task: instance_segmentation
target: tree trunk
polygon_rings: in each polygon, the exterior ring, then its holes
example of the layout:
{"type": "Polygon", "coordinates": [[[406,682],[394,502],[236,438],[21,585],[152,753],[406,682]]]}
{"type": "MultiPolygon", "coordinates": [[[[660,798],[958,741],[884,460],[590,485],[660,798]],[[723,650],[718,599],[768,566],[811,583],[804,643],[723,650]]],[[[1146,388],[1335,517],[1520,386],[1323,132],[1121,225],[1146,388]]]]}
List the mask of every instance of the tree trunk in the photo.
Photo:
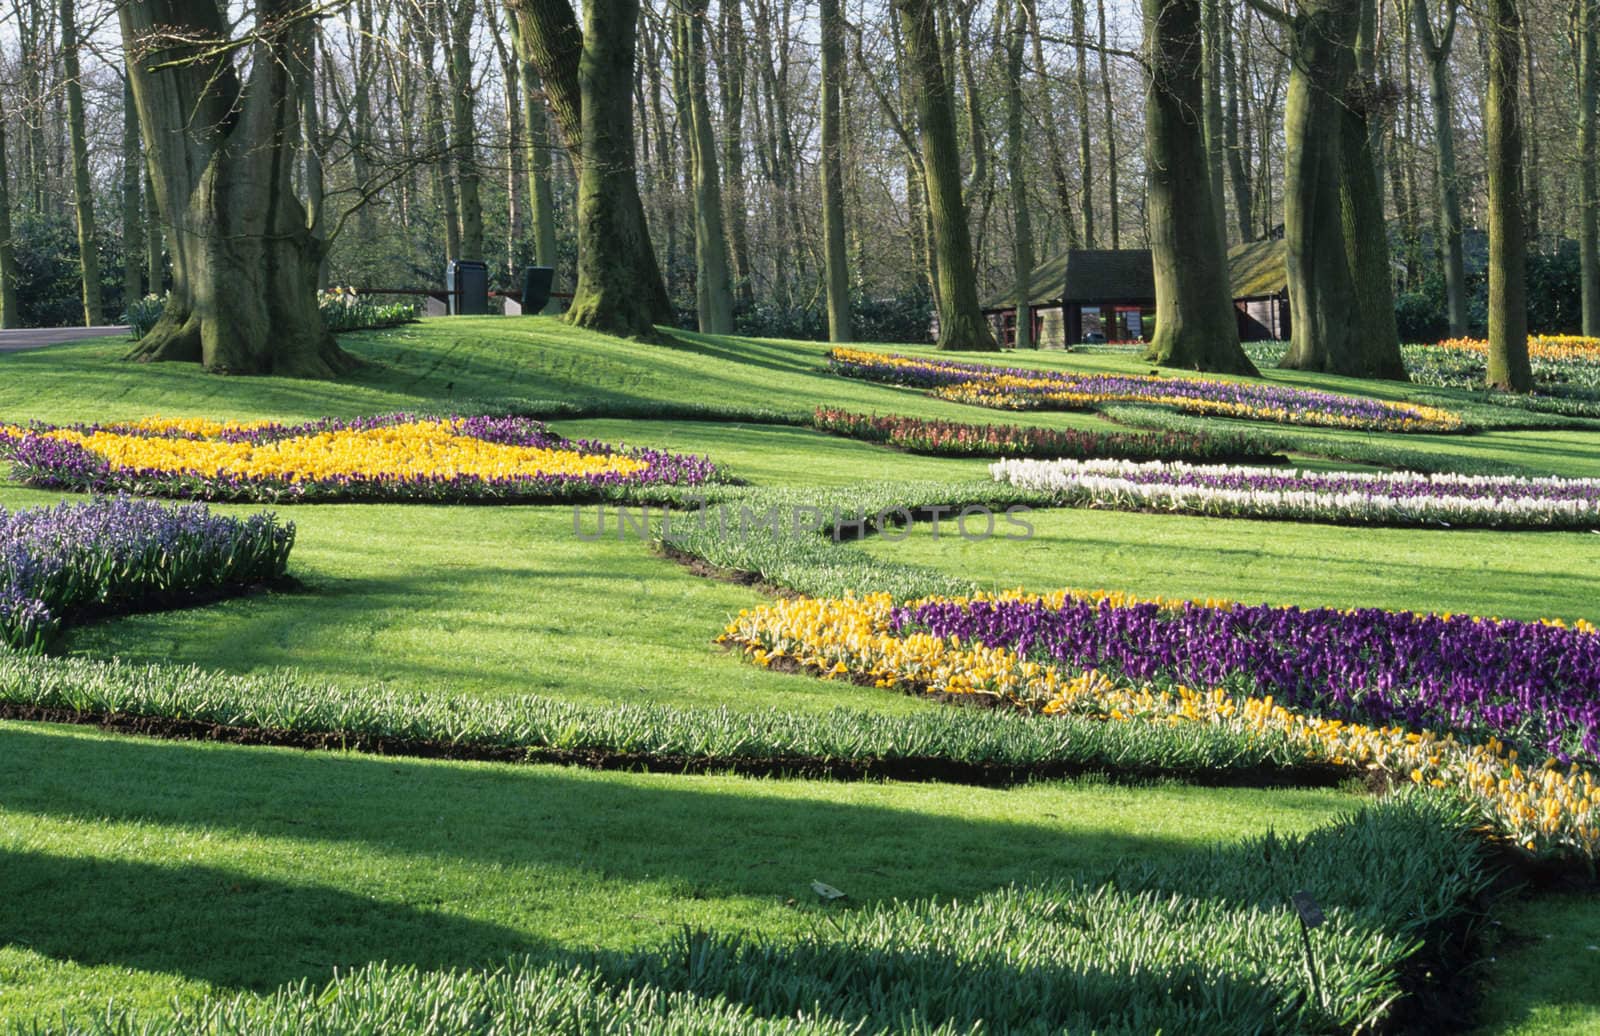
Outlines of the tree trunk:
{"type": "Polygon", "coordinates": [[[1393,273],[1376,156],[1374,152],[1375,128],[1382,115],[1375,63],[1376,0],[1361,0],[1362,11],[1356,44],[1356,77],[1341,107],[1342,192],[1343,230],[1357,305],[1350,315],[1355,346],[1362,352],[1361,372],[1364,376],[1404,381],[1409,380],[1400,351],[1393,293],[1393,273]]]}
{"type": "Polygon", "coordinates": [[[306,211],[292,191],[293,169],[299,137],[298,109],[288,74],[294,22],[309,16],[302,0],[273,0],[260,5],[247,82],[240,81],[232,54],[187,41],[225,39],[227,29],[212,0],[150,0],[117,8],[142,130],[163,220],[172,227],[173,292],[162,318],[130,354],[134,359],[197,361],[214,372],[328,377],[351,369],[357,361],[341,350],[323,325],[315,296],[321,249],[309,230],[306,211]]]}
{"type": "Polygon", "coordinates": [[[427,76],[424,132],[431,155],[432,189],[444,223],[446,260],[462,259],[460,218],[450,153],[449,136],[445,123],[443,91],[440,78],[434,67],[435,39],[443,34],[439,28],[445,23],[435,15],[431,25],[425,26],[420,33],[422,57],[421,62],[427,76]]]}
{"type": "Polygon", "coordinates": [[[959,152],[953,114],[953,102],[941,54],[933,7],[930,0],[893,0],[902,25],[916,81],[919,130],[929,215],[938,259],[939,347],[945,349],[993,350],[998,348],[991,330],[979,307],[969,226],[960,183],[959,152]]]}
{"type": "Polygon", "coordinates": [[[1005,41],[1006,55],[1007,173],[1013,217],[1013,281],[1016,311],[1013,347],[1020,349],[1033,348],[1031,297],[1031,274],[1035,262],[1031,220],[1025,179],[1026,157],[1030,146],[1025,127],[1022,76],[1028,19],[1026,6],[1019,0],[1005,41]]]}
{"type": "Polygon", "coordinates": [[[1099,63],[1103,99],[1108,195],[1108,208],[1110,245],[1114,249],[1119,249],[1121,245],[1120,210],[1117,134],[1114,114],[1112,82],[1109,73],[1107,47],[1107,28],[1105,0],[1097,0],[1099,63]]]}
{"type": "MultiPolygon", "coordinates": [[[[516,10],[520,53],[536,67],[554,118],[579,180],[579,281],[583,281],[584,241],[622,250],[595,261],[589,282],[607,298],[611,292],[601,288],[615,281],[632,285],[625,289],[641,299],[649,319],[641,324],[630,302],[613,319],[598,309],[600,295],[587,300],[581,314],[575,297],[568,318],[592,327],[644,328],[623,333],[649,334],[654,323],[671,323],[675,313],[653,248],[637,184],[632,137],[631,84],[637,28],[630,27],[615,42],[601,41],[592,53],[568,0],[505,0],[516,10]],[[592,178],[584,167],[591,150],[582,130],[590,120],[582,105],[590,89],[603,96],[609,114],[625,119],[626,139],[599,141],[591,153],[626,158],[626,169],[598,170],[592,178]],[[609,205],[619,210],[614,216],[605,216],[585,234],[586,213],[584,192],[586,183],[593,190],[610,190],[609,205]],[[585,62],[608,62],[628,73],[616,87],[621,96],[609,94],[594,65],[585,78],[585,62]],[[598,277],[598,267],[620,267],[605,278],[598,277]],[[625,53],[617,52],[625,41],[625,53]]],[[[618,0],[586,0],[585,10],[599,13],[602,23],[613,28],[618,12],[618,0]]],[[[606,208],[606,197],[589,197],[589,208],[606,208]]],[[[638,2],[625,4],[637,14],[638,2]]],[[[604,119],[595,124],[605,129],[604,119]]]]}
{"type": "Polygon", "coordinates": [[[480,184],[481,178],[476,155],[475,89],[473,75],[471,48],[475,6],[474,0],[455,0],[450,26],[449,75],[452,115],[451,149],[456,169],[460,212],[461,258],[481,261],[485,254],[480,184]]]}
{"type": "Polygon", "coordinates": [[[1600,338],[1600,0],[1581,0],[1578,43],[1579,115],[1579,230],[1582,313],[1582,334],[1600,338]]]}
{"type": "MultiPolygon", "coordinates": [[[[1063,221],[1065,242],[1068,250],[1079,246],[1079,225],[1073,211],[1072,196],[1063,146],[1057,131],[1058,120],[1049,114],[1040,120],[1038,132],[1044,137],[1057,204],[1063,221]]],[[[1032,41],[1032,53],[1039,105],[1048,112],[1054,110],[1053,100],[1054,90],[1043,52],[1043,33],[1038,18],[1036,0],[1024,0],[1032,41]]]]}
{"type": "Polygon", "coordinates": [[[630,196],[638,202],[631,98],[639,0],[585,0],[585,26],[578,72],[580,123],[577,136],[580,142],[577,225],[579,251],[577,285],[567,319],[576,326],[617,335],[653,339],[655,318],[648,283],[641,285],[637,278],[640,256],[648,252],[654,265],[641,204],[625,204],[630,196]]]}
{"type": "Polygon", "coordinates": [[[697,316],[701,333],[731,334],[734,329],[731,276],[718,165],[718,147],[710,108],[706,70],[708,60],[704,28],[707,11],[702,0],[693,0],[686,13],[680,16],[680,58],[687,61],[689,105],[688,112],[694,181],[696,225],[697,316]]]}
{"type": "Polygon", "coordinates": [[[319,131],[320,125],[315,96],[316,27],[314,22],[307,21],[296,26],[292,34],[293,44],[289,67],[290,87],[300,107],[299,118],[303,149],[302,173],[308,226],[321,257],[316,281],[319,291],[327,288],[330,276],[327,249],[326,206],[323,157],[319,131]]]}
{"type": "Polygon", "coordinates": [[[21,326],[16,287],[18,274],[11,220],[11,200],[9,171],[7,167],[7,138],[5,119],[0,117],[0,329],[9,329],[21,326]]]}
{"type": "MultiPolygon", "coordinates": [[[[525,123],[523,141],[526,153],[524,165],[529,181],[527,193],[531,203],[532,238],[535,264],[555,268],[557,260],[557,245],[554,198],[551,170],[551,142],[541,83],[532,64],[519,56],[518,63],[523,86],[524,101],[523,112],[525,123]]],[[[548,301],[544,313],[560,313],[560,302],[553,298],[548,301]]]]}
{"type": "Polygon", "coordinates": [[[1342,216],[1344,184],[1344,101],[1353,74],[1359,0],[1317,0],[1303,4],[1291,27],[1291,73],[1285,112],[1286,161],[1284,195],[1284,216],[1291,317],[1291,345],[1280,365],[1284,368],[1321,371],[1359,376],[1365,373],[1362,350],[1350,324],[1357,302],[1342,216]]]}
{"type": "Polygon", "coordinates": [[[1222,95],[1222,52],[1223,46],[1221,0],[1201,0],[1201,25],[1203,107],[1205,154],[1213,202],[1212,206],[1225,247],[1227,238],[1226,229],[1225,158],[1222,95]]]}
{"type": "Polygon", "coordinates": [[[829,341],[846,342],[852,339],[849,272],[846,244],[844,184],[841,149],[841,79],[844,74],[843,26],[838,0],[821,0],[821,185],[823,198],[824,260],[829,341]]]}
{"type": "Polygon", "coordinates": [[[1225,90],[1223,128],[1228,177],[1234,199],[1235,223],[1240,242],[1254,241],[1252,182],[1250,178],[1246,150],[1241,140],[1241,94],[1245,93],[1241,63],[1236,52],[1235,25],[1232,4],[1224,4],[1223,9],[1223,34],[1225,38],[1222,46],[1223,80],[1225,90]]]}
{"type": "Polygon", "coordinates": [[[145,222],[144,227],[145,262],[147,290],[149,294],[162,295],[167,289],[165,254],[165,234],[147,155],[143,184],[145,222]]]}
{"type": "Polygon", "coordinates": [[[1539,126],[1539,93],[1533,39],[1524,20],[1520,33],[1523,55],[1526,90],[1526,113],[1524,139],[1527,146],[1523,174],[1526,222],[1526,234],[1530,248],[1537,252],[1541,235],[1542,201],[1542,168],[1539,126]]]}
{"type": "Polygon", "coordinates": [[[724,194],[725,219],[733,267],[735,296],[738,302],[747,306],[753,304],[754,298],[746,204],[744,124],[745,82],[745,43],[740,0],[725,0],[720,4],[721,28],[721,46],[718,58],[718,83],[722,101],[724,194]]]}
{"type": "Polygon", "coordinates": [[[1216,217],[1203,115],[1201,0],[1144,0],[1145,42],[1150,79],[1146,118],[1149,233],[1155,279],[1157,315],[1155,335],[1146,354],[1147,360],[1169,366],[1252,375],[1258,373],[1239,345],[1235,311],[1230,297],[1225,250],[1216,217]]]}
{"type": "Polygon", "coordinates": [[[1446,0],[1446,23],[1436,37],[1427,0],[1413,0],[1413,19],[1419,44],[1429,69],[1430,79],[1430,105],[1433,114],[1436,158],[1435,172],[1438,183],[1438,232],[1442,248],[1448,324],[1451,337],[1457,337],[1466,334],[1468,320],[1461,208],[1457,176],[1452,108],[1453,98],[1449,75],[1449,61],[1454,42],[1458,11],[1457,0],[1446,0]]]}
{"type": "Polygon", "coordinates": [[[1519,98],[1520,19],[1515,0],[1489,0],[1485,29],[1489,51],[1489,75],[1486,120],[1488,178],[1489,270],[1487,382],[1491,388],[1520,392],[1531,391],[1533,382],[1527,344],[1526,282],[1526,242],[1522,190],[1523,145],[1519,98]]]}
{"type": "Polygon", "coordinates": [[[103,323],[102,297],[96,228],[78,47],[74,0],[60,0],[61,53],[64,69],[74,187],[75,208],[84,324],[91,327],[103,323]]]}
{"type": "Polygon", "coordinates": [[[1083,221],[1083,243],[1085,248],[1096,248],[1095,219],[1092,185],[1092,160],[1086,39],[1088,31],[1087,26],[1086,0],[1072,0],[1072,15],[1075,41],[1076,73],[1075,88],[1076,116],[1079,132],[1079,162],[1080,190],[1079,203],[1083,221]]]}
{"type": "Polygon", "coordinates": [[[125,74],[123,84],[122,193],[122,224],[124,309],[128,308],[141,299],[144,293],[141,265],[144,261],[142,194],[141,190],[143,161],[140,146],[136,107],[130,84],[125,74]]]}

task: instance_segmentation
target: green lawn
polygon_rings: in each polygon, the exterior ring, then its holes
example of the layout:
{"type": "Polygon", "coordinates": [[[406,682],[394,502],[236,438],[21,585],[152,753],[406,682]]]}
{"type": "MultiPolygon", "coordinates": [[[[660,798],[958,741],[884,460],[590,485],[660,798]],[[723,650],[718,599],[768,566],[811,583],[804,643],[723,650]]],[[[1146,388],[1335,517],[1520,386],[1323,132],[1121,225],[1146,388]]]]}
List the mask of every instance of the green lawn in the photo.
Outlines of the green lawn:
{"type": "Polygon", "coordinates": [[[1002,791],[928,784],[840,783],[598,773],[563,768],[429,762],[126,739],[66,728],[0,724],[0,1020],[102,1011],[108,997],[150,1009],[207,990],[263,990],[381,959],[433,968],[492,964],[535,949],[658,945],[684,925],[783,934],[822,924],[810,882],[817,878],[844,890],[852,903],[925,896],[966,897],[1013,881],[1106,870],[1122,857],[1153,858],[1262,830],[1304,831],[1351,807],[1352,796],[1332,790],[1276,791],[1054,782],[1002,791]]]}
{"type": "MultiPolygon", "coordinates": [[[[685,924],[789,934],[820,922],[808,882],[823,879],[862,902],[917,895],[968,896],[1015,879],[1107,868],[1120,856],[1171,853],[1265,829],[1306,830],[1351,803],[1341,792],[1043,784],[1003,791],[944,786],[749,780],[440,763],[136,740],[36,725],[0,723],[0,1021],[99,1011],[110,996],[153,1009],[210,988],[259,990],[381,958],[435,968],[493,963],[523,949],[649,945],[685,924]]],[[[292,590],[87,625],[68,634],[67,652],[246,672],[293,666],[311,679],[477,698],[537,694],[575,700],[818,710],[841,704],[894,711],[936,707],[877,690],[778,674],[734,661],[710,643],[730,615],[765,599],[756,590],[703,579],[629,538],[579,539],[572,507],[280,506],[297,527],[292,590]]],[[[120,364],[125,343],[107,341],[0,356],[0,420],[61,422],[163,415],[293,419],[475,404],[494,399],[703,404],[804,412],[819,404],[969,421],[1111,428],[1096,414],[999,414],[823,373],[824,345],[682,335],[666,346],[615,341],[535,318],[442,320],[344,339],[369,365],[343,383],[210,377],[186,366],[120,364]]],[[[1084,511],[1039,511],[1030,541],[970,543],[917,526],[906,539],[873,538],[858,548],[998,586],[1113,588],[1144,594],[1592,619],[1600,535],[1363,529],[1084,511]]],[[[555,423],[562,433],[705,453],[754,485],[797,487],[983,477],[983,462],[910,456],[789,426],[593,417],[555,423]]],[[[1487,969],[1485,1021],[1502,1032],[1583,1032],[1599,1025],[1600,919],[1592,900],[1538,898],[1505,906],[1506,939],[1487,969]]],[[[1600,430],[1367,438],[1563,474],[1600,476],[1600,430]]],[[[1079,369],[1148,370],[1130,355],[1008,354],[1003,362],[1079,369]]],[[[1274,382],[1403,398],[1421,389],[1270,371],[1274,382]]],[[[55,503],[61,496],[0,482],[0,505],[55,503]]]]}
{"type": "Polygon", "coordinates": [[[919,563],[996,588],[1051,589],[1061,587],[1122,590],[1142,595],[1202,599],[1213,597],[1260,603],[1446,611],[1514,618],[1600,619],[1593,574],[1600,569],[1600,536],[1592,533],[1514,533],[1471,530],[1367,528],[1088,510],[1039,510],[1028,516],[1034,537],[1019,543],[1000,538],[965,539],[947,526],[936,539],[929,524],[865,541],[861,548],[880,558],[919,563]]]}

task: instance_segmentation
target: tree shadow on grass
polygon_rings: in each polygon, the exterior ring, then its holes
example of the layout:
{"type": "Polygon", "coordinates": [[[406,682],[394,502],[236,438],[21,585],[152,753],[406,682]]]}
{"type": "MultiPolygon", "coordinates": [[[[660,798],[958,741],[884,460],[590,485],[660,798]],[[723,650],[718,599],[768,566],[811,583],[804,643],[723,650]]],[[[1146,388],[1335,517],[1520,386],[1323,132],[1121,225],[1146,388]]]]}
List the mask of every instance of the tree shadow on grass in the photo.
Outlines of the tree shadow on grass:
{"type": "MultiPolygon", "coordinates": [[[[0,938],[57,958],[177,973],[256,991],[300,978],[325,979],[331,967],[386,960],[429,968],[488,965],[557,940],[576,954],[586,945],[666,938],[677,926],[716,918],[804,925],[783,902],[812,903],[809,881],[819,878],[847,890],[853,903],[920,896],[965,897],[1038,876],[1103,870],[1128,857],[1168,857],[1204,840],[1145,830],[1152,806],[1133,807],[1133,795],[1163,796],[1155,815],[1221,807],[1249,808],[1232,793],[1175,788],[1075,788],[1044,804],[1078,818],[1062,825],[986,816],[1007,793],[962,789],[962,805],[930,801],[947,790],[602,774],[556,768],[435,764],[388,758],[153,742],[9,723],[0,727],[0,807],[13,834],[0,856],[0,938]]],[[[1285,793],[1285,812],[1319,820],[1330,812],[1329,793],[1285,793]]]]}
{"type": "Polygon", "coordinates": [[[114,965],[152,972],[172,973],[226,987],[264,992],[305,978],[320,983],[340,971],[382,960],[430,970],[489,963],[540,948],[527,933],[446,912],[384,901],[372,895],[315,884],[287,882],[237,870],[191,864],[168,864],[0,848],[0,945],[12,944],[45,956],[87,966],[114,965]]]}

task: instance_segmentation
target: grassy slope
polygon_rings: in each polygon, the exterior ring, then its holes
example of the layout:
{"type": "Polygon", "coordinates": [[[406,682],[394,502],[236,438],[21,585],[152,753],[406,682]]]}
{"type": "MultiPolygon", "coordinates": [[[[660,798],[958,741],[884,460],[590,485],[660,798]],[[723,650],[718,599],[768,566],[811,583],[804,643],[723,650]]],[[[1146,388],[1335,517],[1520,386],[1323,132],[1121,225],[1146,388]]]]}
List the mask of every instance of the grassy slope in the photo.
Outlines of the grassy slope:
{"type": "Polygon", "coordinates": [[[1000,791],[936,785],[858,784],[592,773],[561,768],[458,764],[142,741],[62,728],[0,722],[0,1020],[98,1010],[111,995],[150,1009],[209,987],[260,990],[380,959],[434,968],[487,965],[539,948],[629,947],[663,942],[682,925],[780,933],[804,931],[821,921],[808,883],[817,878],[843,889],[858,903],[893,897],[968,896],[1017,880],[1108,868],[1121,856],[1174,853],[1270,827],[1303,832],[1352,804],[1339,792],[1047,784],[1000,791]]]}
{"type": "Polygon", "coordinates": [[[879,557],[923,564],[997,588],[1024,586],[1037,591],[1065,586],[1128,590],[1145,596],[1216,597],[1268,603],[1462,612],[1511,618],[1600,618],[1592,574],[1600,565],[1600,537],[1592,533],[1509,533],[1469,530],[1380,529],[1082,510],[1052,510],[1032,513],[1033,538],[1023,543],[994,539],[973,541],[943,532],[936,540],[926,524],[890,538],[869,539],[862,548],[879,557]]]}
{"type": "MultiPolygon", "coordinates": [[[[86,734],[1,725],[0,784],[0,899],[12,903],[18,877],[84,876],[101,898],[82,901],[84,882],[39,894],[70,926],[39,910],[0,924],[0,1015],[29,1013],[60,995],[89,1006],[113,990],[154,1002],[203,982],[323,975],[333,960],[324,915],[347,919],[361,960],[382,953],[454,963],[543,940],[624,944],[650,938],[680,920],[786,929],[800,916],[779,904],[817,876],[862,896],[968,892],[1011,876],[1103,862],[1127,848],[1159,850],[1263,827],[1311,824],[1335,805],[1330,795],[1052,787],[993,793],[959,789],[764,783],[333,759],[215,747],[131,745],[86,734]],[[216,949],[192,953],[181,925],[149,925],[114,908],[120,890],[147,911],[181,910],[216,949]],[[674,849],[662,859],[608,833],[650,824],[674,849]],[[541,824],[582,846],[566,859],[536,845],[541,824]],[[711,827],[717,852],[683,843],[711,827]],[[193,887],[217,890],[200,908],[189,902],[193,887]]],[[[293,565],[307,592],[228,602],[204,610],[127,618],[75,632],[70,650],[246,669],[294,664],[319,677],[488,695],[534,692],[578,698],[819,707],[842,701],[894,709],[918,707],[895,696],[759,671],[725,660],[708,643],[728,614],[760,599],[753,591],[698,580],[633,543],[575,541],[570,508],[316,507],[288,509],[301,530],[293,565]]],[[[706,403],[805,411],[818,403],[954,419],[1106,427],[1090,414],[996,414],[819,373],[823,345],[686,337],[666,349],[577,334],[547,320],[445,320],[346,340],[372,364],[346,384],[214,378],[180,366],[120,367],[121,342],[0,356],[0,418],[69,421],[165,414],[294,418],[367,413],[490,397],[706,403]]],[[[1149,593],[1595,617],[1583,585],[1600,537],[1366,530],[1060,511],[1034,516],[1041,537],[1014,550],[927,537],[868,546],[1000,584],[1107,586],[1149,593]]],[[[708,453],[754,483],[805,485],[895,478],[971,478],[981,463],[907,457],[789,427],[602,419],[560,423],[561,431],[708,453]]],[[[1546,946],[1505,954],[1492,1020],[1552,1032],[1600,1021],[1600,1007],[1567,991],[1546,946]]],[[[1600,474],[1600,433],[1544,432],[1393,438],[1411,446],[1490,456],[1557,473],[1600,474]]],[[[1279,383],[1403,396],[1409,389],[1273,372],[1279,383]]],[[[1132,357],[1044,355],[1026,363],[1142,371],[1132,357]]],[[[1594,937],[1571,923],[1559,929],[1568,972],[1594,937]]],[[[7,485],[0,502],[13,507],[56,497],[7,485]]],[[[1561,919],[1536,900],[1523,917],[1561,919]]]]}

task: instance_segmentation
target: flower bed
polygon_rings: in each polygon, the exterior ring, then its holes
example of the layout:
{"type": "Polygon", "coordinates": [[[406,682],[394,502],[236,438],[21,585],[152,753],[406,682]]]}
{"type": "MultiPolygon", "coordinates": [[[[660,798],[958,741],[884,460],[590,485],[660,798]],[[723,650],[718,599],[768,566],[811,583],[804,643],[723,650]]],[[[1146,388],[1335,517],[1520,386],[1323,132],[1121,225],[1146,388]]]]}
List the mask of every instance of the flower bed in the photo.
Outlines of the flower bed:
{"type": "Polygon", "coordinates": [[[1529,850],[1574,850],[1591,857],[1600,852],[1600,786],[1589,771],[1575,763],[1563,768],[1554,757],[1538,767],[1519,764],[1517,751],[1494,737],[1475,744],[1455,734],[1358,723],[1285,707],[1274,698],[1218,687],[1197,690],[1181,684],[1164,687],[1090,669],[1074,674],[1056,661],[1031,658],[1002,643],[911,628],[904,617],[935,604],[966,608],[966,600],[912,602],[902,609],[887,593],[860,598],[787,600],[740,613],[718,639],[759,665],[790,664],[829,678],[847,678],[917,693],[978,697],[1048,714],[1088,715],[1110,722],[1146,723],[1161,726],[1196,724],[1224,728],[1246,741],[1259,737],[1284,738],[1310,761],[1333,763],[1359,773],[1373,771],[1457,795],[1477,808],[1498,830],[1529,850]]]}
{"type": "Polygon", "coordinates": [[[71,615],[86,608],[132,610],[156,598],[266,582],[284,576],[294,537],[294,525],[280,525],[270,512],[243,519],[212,516],[204,505],[169,506],[123,498],[10,511],[0,506],[0,644],[19,650],[40,650],[71,615]]]}
{"type": "Polygon", "coordinates": [[[1062,505],[1197,514],[1210,516],[1308,520],[1381,525],[1443,525],[1514,529],[1572,530],[1600,527],[1600,480],[1440,474],[1325,472],[1154,462],[1004,460],[989,466],[994,479],[1019,487],[1053,492],[1062,505]]]}
{"type": "Polygon", "coordinates": [[[979,425],[894,415],[868,415],[819,406],[813,416],[813,428],[852,439],[881,443],[916,453],[960,457],[1111,457],[1140,460],[1272,460],[1278,455],[1247,434],[1215,435],[1175,431],[1126,432],[1069,429],[1063,430],[1007,425],[979,425]]]}
{"type": "MultiPolygon", "coordinates": [[[[1600,340],[1573,336],[1530,336],[1529,346],[1535,389],[1532,393],[1490,392],[1483,398],[1488,402],[1517,409],[1579,417],[1600,417],[1600,340]]],[[[1452,339],[1433,344],[1402,344],[1402,355],[1410,380],[1417,385],[1486,392],[1487,342],[1473,339],[1452,339]]],[[[1244,344],[1247,353],[1259,367],[1277,366],[1287,349],[1287,342],[1256,342],[1244,344]]]]}
{"type": "Polygon", "coordinates": [[[715,466],[704,458],[562,438],[540,422],[518,417],[427,418],[396,414],[347,421],[331,419],[299,425],[259,422],[242,424],[153,418],[125,424],[60,427],[0,427],[18,479],[34,486],[95,491],[111,490],[214,500],[324,500],[537,501],[613,496],[644,486],[702,484],[719,478],[715,466]]]}
{"type": "Polygon", "coordinates": [[[1050,594],[924,600],[894,613],[891,629],[898,634],[921,632],[1007,648],[1076,673],[1093,669],[1128,681],[1163,686],[1223,686],[1339,718],[1496,737],[1571,762],[1600,763],[1600,633],[1589,623],[1524,622],[1380,610],[1249,606],[1232,602],[1146,601],[1115,594],[1064,591],[1050,594]]]}
{"type": "Polygon", "coordinates": [[[830,370],[842,376],[929,389],[935,396],[957,402],[1002,409],[1088,410],[1105,404],[1134,403],[1163,406],[1190,413],[1292,424],[1396,432],[1434,432],[1459,430],[1464,426],[1459,416],[1437,408],[1255,383],[1193,378],[1046,371],[909,357],[836,347],[827,354],[830,370]]]}

